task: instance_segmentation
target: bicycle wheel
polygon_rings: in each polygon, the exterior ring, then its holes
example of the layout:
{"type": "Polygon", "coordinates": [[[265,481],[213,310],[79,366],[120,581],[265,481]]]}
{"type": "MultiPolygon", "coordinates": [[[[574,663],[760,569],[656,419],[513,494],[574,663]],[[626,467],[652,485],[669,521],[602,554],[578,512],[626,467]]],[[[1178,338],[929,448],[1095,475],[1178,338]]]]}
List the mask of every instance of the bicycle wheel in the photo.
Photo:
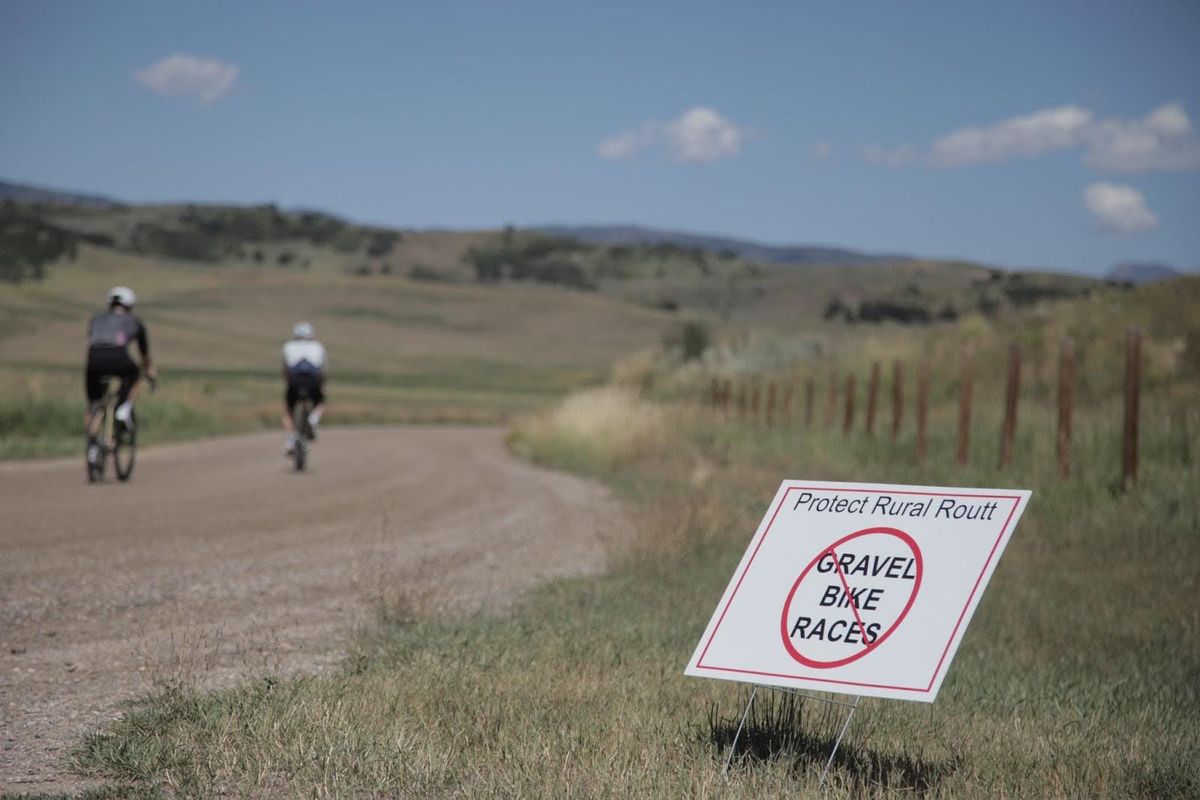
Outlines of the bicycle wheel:
{"type": "Polygon", "coordinates": [[[95,404],[91,409],[85,431],[85,459],[88,482],[97,482],[104,478],[106,454],[102,438],[106,420],[106,414],[107,410],[105,404],[95,404]]]}
{"type": "Polygon", "coordinates": [[[115,422],[113,458],[116,475],[120,481],[127,481],[133,472],[136,450],[136,426],[131,430],[121,423],[115,422]]]}
{"type": "Polygon", "coordinates": [[[296,404],[293,416],[294,447],[293,454],[294,466],[296,471],[303,471],[306,465],[307,447],[308,439],[306,435],[309,404],[306,400],[296,404]]]}

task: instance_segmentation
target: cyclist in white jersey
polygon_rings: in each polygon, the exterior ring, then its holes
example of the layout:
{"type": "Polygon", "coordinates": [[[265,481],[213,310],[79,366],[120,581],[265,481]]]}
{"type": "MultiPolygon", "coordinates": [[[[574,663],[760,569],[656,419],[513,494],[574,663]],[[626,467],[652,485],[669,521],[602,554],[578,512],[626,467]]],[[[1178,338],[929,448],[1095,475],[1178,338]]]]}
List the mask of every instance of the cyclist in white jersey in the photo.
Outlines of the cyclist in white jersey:
{"type": "Polygon", "coordinates": [[[302,393],[307,393],[314,405],[308,419],[314,435],[324,409],[325,398],[324,384],[327,361],[325,349],[322,343],[315,339],[315,330],[309,322],[298,322],[293,329],[293,338],[285,343],[282,349],[283,377],[286,384],[285,397],[285,410],[281,420],[286,434],[285,455],[292,455],[297,437],[293,421],[294,410],[302,393]]]}

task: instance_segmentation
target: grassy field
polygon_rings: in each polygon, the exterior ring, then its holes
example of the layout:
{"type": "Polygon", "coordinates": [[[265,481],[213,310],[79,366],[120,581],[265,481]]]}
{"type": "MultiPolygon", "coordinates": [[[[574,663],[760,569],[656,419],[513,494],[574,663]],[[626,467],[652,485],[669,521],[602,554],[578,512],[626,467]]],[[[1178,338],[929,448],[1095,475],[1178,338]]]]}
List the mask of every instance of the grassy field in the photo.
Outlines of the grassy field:
{"type": "Polygon", "coordinates": [[[676,324],[666,313],[625,305],[601,296],[523,285],[492,287],[411,281],[395,275],[356,276],[335,270],[300,272],[233,266],[210,266],[123,254],[83,244],[75,262],[57,263],[42,282],[0,286],[0,459],[76,453],[83,409],[82,385],[83,337],[89,315],[101,306],[106,289],[119,282],[136,288],[160,373],[159,392],[144,399],[145,442],[275,427],[280,406],[279,349],[297,319],[310,319],[330,350],[330,423],[393,422],[498,422],[549,404],[569,390],[605,380],[612,360],[629,349],[655,343],[676,324]]]}
{"type": "MultiPolygon", "coordinates": [[[[682,669],[766,504],[783,477],[1033,488],[1034,498],[987,591],[935,705],[866,700],[834,765],[827,797],[1068,798],[1195,797],[1200,790],[1200,606],[1195,565],[1200,562],[1197,375],[1190,362],[1194,283],[1183,282],[1112,301],[1115,306],[1062,308],[1044,318],[1013,318],[998,326],[971,320],[922,336],[749,337],[713,349],[699,367],[663,353],[643,356],[616,372],[625,385],[591,390],[517,426],[512,447],[529,458],[605,479],[635,506],[638,521],[604,577],[554,582],[535,592],[508,616],[452,619],[425,615],[417,597],[383,607],[339,673],[281,680],[269,675],[235,689],[211,694],[171,681],[122,720],[84,743],[77,754],[80,770],[146,796],[479,797],[754,797],[812,795],[838,719],[820,703],[774,700],[756,705],[743,754],[727,777],[720,770],[747,692],[736,685],[683,678],[682,669]],[[834,354],[841,369],[926,352],[935,358],[929,462],[914,466],[911,416],[897,440],[833,428],[759,425],[724,417],[694,401],[715,371],[751,380],[825,374],[834,354]],[[971,340],[980,358],[1003,351],[1008,335],[1038,329],[1050,348],[1061,328],[1081,338],[1082,363],[1073,478],[1060,482],[1053,470],[1051,396],[1035,368],[1026,389],[1015,465],[997,470],[998,406],[993,400],[980,405],[970,467],[953,464],[955,355],[971,340]],[[1120,336],[1125,322],[1144,322],[1150,366],[1143,410],[1142,475],[1137,489],[1122,491],[1119,482],[1120,336]]],[[[980,397],[992,396],[1000,378],[981,376],[980,397]]]]}

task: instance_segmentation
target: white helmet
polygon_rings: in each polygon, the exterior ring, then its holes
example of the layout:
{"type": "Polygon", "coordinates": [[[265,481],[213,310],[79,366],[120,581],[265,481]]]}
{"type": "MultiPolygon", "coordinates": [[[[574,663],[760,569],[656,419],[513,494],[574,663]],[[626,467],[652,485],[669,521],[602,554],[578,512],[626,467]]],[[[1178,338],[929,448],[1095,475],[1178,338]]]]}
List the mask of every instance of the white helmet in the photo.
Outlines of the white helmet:
{"type": "Polygon", "coordinates": [[[109,290],[106,297],[109,305],[119,304],[128,309],[132,309],[136,302],[136,296],[132,289],[124,286],[117,286],[109,290]]]}
{"type": "Polygon", "coordinates": [[[293,336],[297,339],[312,339],[315,335],[315,330],[312,324],[306,321],[302,321],[295,324],[293,328],[293,336]]]}

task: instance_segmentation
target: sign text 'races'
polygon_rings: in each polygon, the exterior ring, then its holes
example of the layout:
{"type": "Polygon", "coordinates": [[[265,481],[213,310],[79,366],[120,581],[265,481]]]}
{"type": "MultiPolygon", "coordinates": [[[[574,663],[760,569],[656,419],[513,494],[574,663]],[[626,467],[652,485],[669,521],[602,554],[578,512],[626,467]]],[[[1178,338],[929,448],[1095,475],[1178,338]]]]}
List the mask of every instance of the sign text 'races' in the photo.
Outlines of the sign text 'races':
{"type": "Polygon", "coordinates": [[[810,512],[842,514],[870,514],[896,517],[931,518],[935,519],[992,521],[997,509],[997,502],[993,500],[973,502],[947,497],[929,497],[922,499],[907,499],[885,494],[844,497],[837,494],[827,495],[804,491],[800,493],[793,507],[793,511],[802,510],[810,512]]]}
{"type": "Polygon", "coordinates": [[[851,533],[830,544],[811,560],[794,583],[784,603],[781,624],[783,646],[794,660],[811,667],[826,669],[849,663],[868,654],[893,632],[908,613],[919,589],[923,569],[919,547],[908,533],[894,528],[872,527],[851,533]]]}

